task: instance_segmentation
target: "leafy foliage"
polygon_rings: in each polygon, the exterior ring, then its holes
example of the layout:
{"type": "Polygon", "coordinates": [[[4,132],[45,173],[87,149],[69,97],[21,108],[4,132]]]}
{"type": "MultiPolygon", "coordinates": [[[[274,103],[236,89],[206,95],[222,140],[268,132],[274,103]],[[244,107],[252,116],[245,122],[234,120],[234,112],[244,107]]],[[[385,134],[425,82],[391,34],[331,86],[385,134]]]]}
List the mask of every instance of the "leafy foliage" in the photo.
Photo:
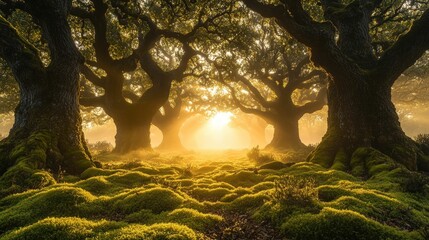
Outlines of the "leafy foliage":
{"type": "Polygon", "coordinates": [[[420,144],[423,144],[429,146],[429,134],[419,134],[415,137],[415,141],[420,144]]]}

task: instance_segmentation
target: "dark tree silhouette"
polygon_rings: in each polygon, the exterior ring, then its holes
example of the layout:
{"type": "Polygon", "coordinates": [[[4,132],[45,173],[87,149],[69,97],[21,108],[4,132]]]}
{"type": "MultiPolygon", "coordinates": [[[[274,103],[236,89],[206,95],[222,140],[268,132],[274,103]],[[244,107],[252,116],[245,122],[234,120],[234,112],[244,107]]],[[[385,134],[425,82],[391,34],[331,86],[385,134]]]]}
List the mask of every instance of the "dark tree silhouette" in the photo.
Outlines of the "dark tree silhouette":
{"type": "MultiPolygon", "coordinates": [[[[325,69],[332,79],[329,83],[328,97],[329,115],[327,132],[322,141],[313,153],[309,156],[309,160],[327,167],[332,167],[343,170],[351,169],[357,175],[375,174],[368,171],[371,167],[381,163],[373,157],[378,156],[380,152],[387,155],[406,166],[410,170],[429,171],[429,160],[417,146],[414,141],[405,135],[401,128],[395,108],[391,100],[391,87],[398,77],[418,60],[429,47],[429,10],[427,9],[418,17],[413,16],[415,20],[410,29],[385,50],[379,48],[375,51],[370,30],[377,21],[373,21],[372,16],[377,9],[383,8],[385,1],[355,0],[347,4],[339,0],[320,0],[324,21],[318,21],[303,6],[300,0],[282,0],[277,4],[265,4],[255,0],[242,0],[248,7],[265,17],[276,19],[279,26],[285,29],[295,38],[310,48],[312,62],[325,69]]],[[[394,164],[387,164],[376,171],[393,167],[394,164]]],[[[404,1],[403,8],[407,9],[408,1],[404,1]]],[[[426,3],[412,3],[422,5],[426,3]]]]}
{"type": "MultiPolygon", "coordinates": [[[[94,45],[95,61],[87,61],[81,72],[95,85],[104,89],[104,94],[87,98],[82,98],[80,102],[85,106],[95,106],[102,107],[106,113],[114,120],[116,127],[116,145],[114,152],[123,153],[142,148],[151,148],[150,141],[150,127],[152,120],[159,108],[163,106],[168,99],[171,87],[173,81],[181,81],[187,76],[186,72],[188,65],[195,53],[192,46],[194,40],[201,29],[205,29],[220,15],[207,16],[205,10],[201,9],[196,18],[196,23],[189,29],[178,31],[171,30],[167,28],[158,26],[157,22],[149,15],[133,10],[133,8],[139,8],[139,5],[127,5],[129,2],[111,1],[112,7],[101,0],[91,0],[94,10],[87,10],[88,6],[73,9],[73,14],[83,19],[88,19],[94,27],[95,40],[94,45]],[[139,33],[137,48],[132,50],[130,55],[119,58],[114,58],[111,53],[111,44],[108,40],[108,32],[112,30],[108,29],[108,13],[113,14],[122,22],[129,24],[135,24],[139,33]],[[178,42],[181,46],[179,51],[183,51],[181,58],[176,66],[172,69],[164,69],[154,57],[152,51],[159,42],[166,39],[178,42]],[[124,91],[125,73],[137,71],[138,63],[147,76],[151,83],[151,87],[145,90],[140,96],[131,91],[124,91]],[[94,72],[92,68],[105,71],[105,76],[100,76],[94,72]]],[[[176,24],[183,19],[175,19],[176,24]]],[[[172,68],[167,61],[167,67],[172,68]]],[[[164,55],[169,53],[163,52],[164,55]]]]}
{"type": "Polygon", "coordinates": [[[90,155],[87,150],[81,126],[81,119],[79,113],[78,95],[79,85],[79,66],[85,61],[77,49],[73,40],[67,18],[71,5],[71,1],[63,0],[54,1],[46,0],[39,1],[25,1],[21,2],[3,1],[2,12],[6,15],[17,9],[22,10],[29,13],[41,30],[43,38],[49,47],[50,59],[50,64],[46,68],[39,57],[38,49],[29,43],[1,14],[0,19],[0,55],[7,63],[11,69],[20,89],[20,100],[15,112],[15,122],[7,138],[0,142],[0,166],[1,182],[5,184],[17,183],[24,187],[33,187],[45,182],[44,176],[37,169],[50,169],[55,172],[61,169],[73,174],[79,174],[93,165],[90,155]]]}
{"type": "Polygon", "coordinates": [[[250,21],[259,23],[249,27],[240,34],[245,35],[249,30],[250,40],[239,37],[234,41],[222,47],[222,51],[213,63],[217,71],[216,79],[230,90],[232,103],[244,113],[257,115],[274,127],[274,135],[267,147],[275,149],[299,149],[306,146],[300,141],[298,123],[304,114],[309,114],[322,109],[326,102],[326,90],[324,86],[326,81],[326,76],[324,72],[313,68],[309,59],[305,54],[305,48],[291,38],[281,29],[276,26],[271,22],[249,14],[250,21]]]}
{"type": "Polygon", "coordinates": [[[181,93],[181,88],[178,88],[174,96],[170,97],[171,101],[167,101],[154,117],[152,122],[155,126],[159,128],[163,135],[162,141],[158,148],[165,150],[184,150],[179,134],[181,128],[184,122],[190,117],[196,113],[184,111],[183,101],[184,93],[181,93]]]}

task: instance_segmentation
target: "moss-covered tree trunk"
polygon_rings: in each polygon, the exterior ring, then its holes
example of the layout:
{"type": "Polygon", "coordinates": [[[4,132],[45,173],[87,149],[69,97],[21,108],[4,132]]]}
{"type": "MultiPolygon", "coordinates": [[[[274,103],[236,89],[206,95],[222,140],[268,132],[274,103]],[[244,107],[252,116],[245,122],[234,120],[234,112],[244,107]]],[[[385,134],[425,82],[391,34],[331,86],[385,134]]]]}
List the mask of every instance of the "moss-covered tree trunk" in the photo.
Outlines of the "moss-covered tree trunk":
{"type": "MultiPolygon", "coordinates": [[[[400,163],[410,170],[429,171],[429,160],[413,140],[406,136],[401,127],[394,105],[391,100],[391,88],[393,84],[403,71],[414,63],[429,46],[427,32],[423,34],[424,24],[416,22],[407,36],[400,38],[394,46],[378,59],[374,54],[369,31],[370,16],[373,5],[363,6],[357,1],[352,4],[346,5],[337,12],[326,11],[326,17],[332,21],[339,33],[339,37],[336,46],[332,45],[332,38],[324,40],[322,44],[313,47],[312,52],[314,62],[324,67],[332,77],[329,87],[328,96],[328,129],[320,144],[309,157],[310,161],[318,163],[326,167],[331,167],[342,170],[350,170],[353,174],[370,176],[376,173],[396,167],[396,163],[400,163]],[[412,38],[421,38],[412,46],[412,38]]],[[[427,10],[421,20],[429,21],[429,13],[427,10]]],[[[334,7],[325,1],[324,6],[327,9],[334,7]]]]}
{"type": "Polygon", "coordinates": [[[285,29],[296,39],[309,47],[311,51],[311,60],[318,66],[323,67],[331,77],[328,102],[329,110],[328,130],[322,141],[309,157],[309,160],[325,166],[343,170],[349,170],[358,175],[365,175],[370,176],[382,171],[391,169],[401,164],[411,170],[429,171],[429,160],[417,146],[417,144],[405,135],[400,126],[396,112],[390,98],[391,87],[398,77],[418,60],[429,48],[429,9],[425,10],[420,17],[417,17],[410,29],[393,42],[389,48],[385,49],[377,57],[370,32],[371,26],[379,30],[385,26],[372,26],[374,13],[385,1],[370,1],[364,0],[347,2],[339,1],[320,1],[324,21],[316,21],[304,8],[301,1],[284,1],[283,5],[264,4],[256,0],[242,0],[248,7],[266,17],[275,18],[280,26],[285,29]]]}
{"type": "Polygon", "coordinates": [[[0,55],[9,65],[20,88],[20,101],[15,111],[15,122],[8,137],[0,143],[0,165],[1,183],[6,186],[20,185],[24,187],[36,187],[50,182],[50,177],[36,169],[49,169],[55,173],[61,170],[71,174],[79,174],[93,165],[84,140],[79,112],[78,93],[79,65],[84,61],[75,46],[67,20],[68,9],[71,5],[71,1],[51,1],[45,0],[36,2],[25,2],[26,8],[37,24],[41,27],[44,38],[48,45],[50,52],[50,63],[46,68],[42,63],[35,48],[23,38],[19,34],[2,16],[0,20],[0,35],[1,42],[0,55]]]}
{"type": "MultiPolygon", "coordinates": [[[[407,167],[409,170],[429,170],[427,158],[423,154],[412,139],[406,136],[401,128],[398,116],[390,97],[390,86],[381,85],[376,81],[362,79],[355,88],[341,88],[332,82],[329,89],[329,97],[328,130],[321,142],[314,152],[310,155],[309,159],[326,167],[332,167],[341,170],[349,170],[358,175],[364,175],[369,173],[372,165],[376,166],[373,156],[375,151],[381,152],[407,167]]],[[[379,166],[383,171],[395,166],[394,164],[388,164],[383,166],[379,166]]]]}

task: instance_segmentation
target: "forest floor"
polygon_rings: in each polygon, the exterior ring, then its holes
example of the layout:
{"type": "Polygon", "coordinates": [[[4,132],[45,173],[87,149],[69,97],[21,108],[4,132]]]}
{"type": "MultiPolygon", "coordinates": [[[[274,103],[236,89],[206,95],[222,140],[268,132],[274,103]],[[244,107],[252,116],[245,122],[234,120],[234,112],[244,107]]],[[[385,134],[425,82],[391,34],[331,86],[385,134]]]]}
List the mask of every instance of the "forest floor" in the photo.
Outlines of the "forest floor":
{"type": "Polygon", "coordinates": [[[92,168],[84,172],[80,177],[58,175],[57,184],[8,196],[0,200],[0,239],[128,239],[175,239],[319,239],[429,239],[429,188],[420,175],[410,175],[401,168],[382,172],[368,179],[357,178],[345,172],[327,169],[286,154],[266,154],[252,162],[246,155],[246,151],[190,152],[177,153],[136,153],[121,157],[107,154],[96,157],[104,165],[103,169],[92,168]]]}

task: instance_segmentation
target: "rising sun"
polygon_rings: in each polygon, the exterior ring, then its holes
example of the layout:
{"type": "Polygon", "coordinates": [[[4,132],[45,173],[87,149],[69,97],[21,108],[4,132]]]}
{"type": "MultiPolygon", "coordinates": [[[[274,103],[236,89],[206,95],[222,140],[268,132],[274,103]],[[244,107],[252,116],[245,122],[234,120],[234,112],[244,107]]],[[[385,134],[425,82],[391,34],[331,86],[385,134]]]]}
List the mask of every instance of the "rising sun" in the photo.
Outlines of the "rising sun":
{"type": "Polygon", "coordinates": [[[231,120],[231,118],[233,114],[230,112],[217,112],[209,121],[209,125],[214,128],[219,129],[225,127],[231,120]]]}

